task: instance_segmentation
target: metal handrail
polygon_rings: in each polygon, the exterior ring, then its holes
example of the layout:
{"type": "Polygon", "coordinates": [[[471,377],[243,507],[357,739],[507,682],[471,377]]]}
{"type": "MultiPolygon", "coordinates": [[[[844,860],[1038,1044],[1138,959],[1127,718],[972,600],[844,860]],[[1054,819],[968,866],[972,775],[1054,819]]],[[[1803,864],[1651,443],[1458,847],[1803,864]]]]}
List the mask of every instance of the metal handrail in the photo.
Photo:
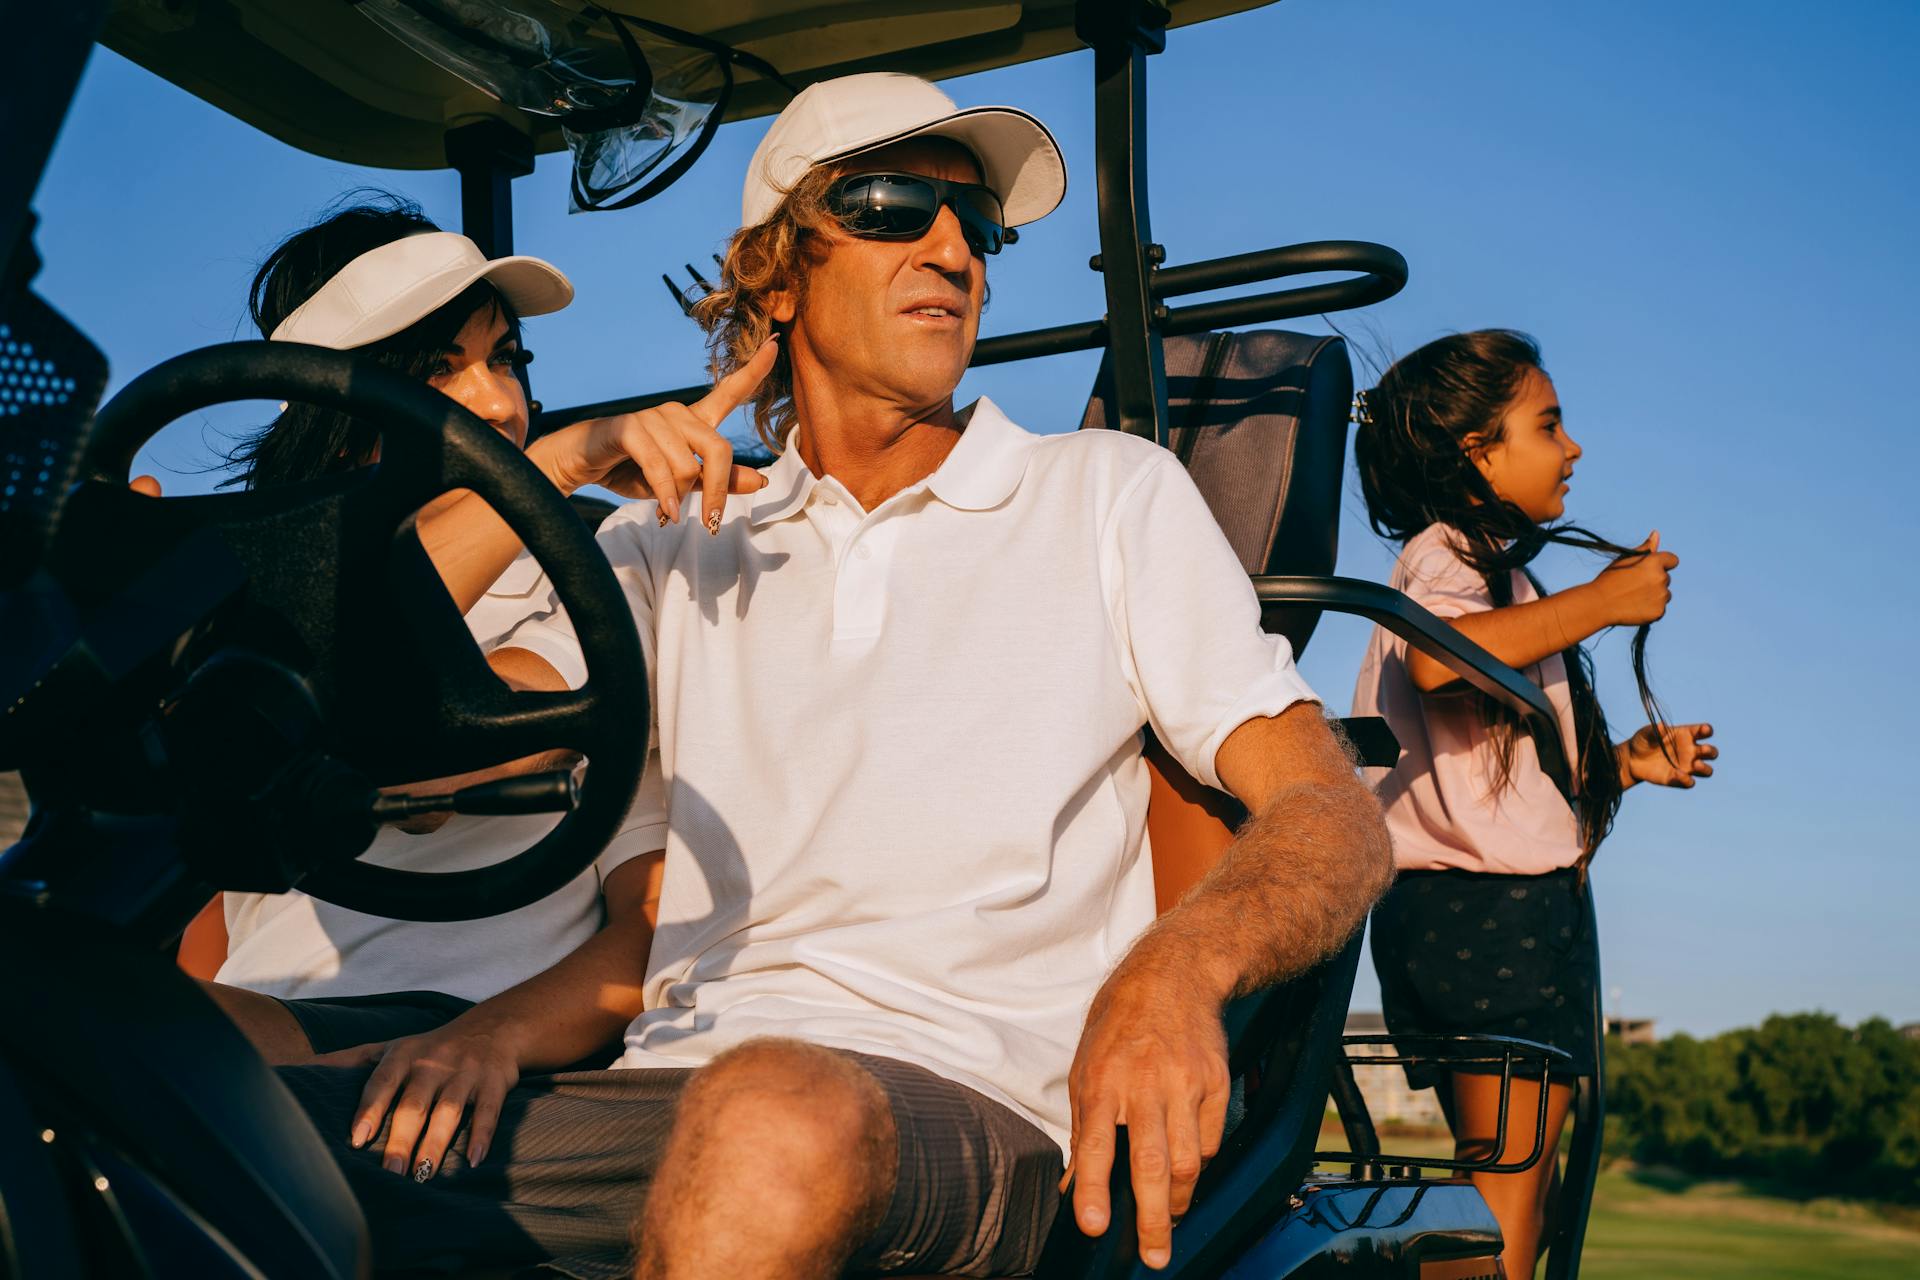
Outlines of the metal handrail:
{"type": "MultiPolygon", "coordinates": [[[[1155,300],[1299,275],[1345,270],[1358,273],[1353,278],[1160,310],[1157,329],[1170,336],[1301,317],[1369,305],[1395,295],[1406,283],[1409,269],[1403,256],[1389,247],[1369,242],[1329,240],[1303,243],[1155,270],[1150,279],[1155,300]]],[[[977,342],[969,365],[975,368],[1107,347],[1110,334],[1106,318],[993,336],[977,342]]],[[[707,393],[708,383],[540,412],[533,436],[586,419],[638,411],[668,402],[690,402],[707,393]]]]}
{"type": "Polygon", "coordinates": [[[1468,1173],[1513,1174],[1531,1169],[1545,1155],[1549,1094],[1547,1086],[1556,1061],[1571,1065],[1571,1054],[1556,1047],[1507,1036],[1413,1033],[1349,1035],[1342,1037],[1342,1047],[1381,1046],[1398,1049],[1408,1045],[1429,1044],[1439,1046],[1441,1052],[1401,1052],[1383,1055],[1345,1056],[1348,1066],[1403,1066],[1440,1063],[1450,1067],[1500,1065],[1500,1092],[1492,1151],[1485,1158],[1474,1160],[1384,1153],[1375,1145],[1371,1151],[1314,1152],[1316,1163],[1345,1163],[1363,1167],[1405,1166],[1441,1168],[1468,1173]],[[1541,1077],[1533,1146],[1526,1157],[1515,1162],[1501,1160],[1508,1127],[1514,1067],[1529,1060],[1537,1061],[1541,1077]],[[1471,1051],[1485,1045],[1486,1052],[1471,1051]]]}
{"type": "Polygon", "coordinates": [[[1567,798],[1574,794],[1556,713],[1540,687],[1401,592],[1379,583],[1354,578],[1305,576],[1255,576],[1252,581],[1261,604],[1306,606],[1359,616],[1375,623],[1438,661],[1475,688],[1514,710],[1531,732],[1542,771],[1567,798]]]}

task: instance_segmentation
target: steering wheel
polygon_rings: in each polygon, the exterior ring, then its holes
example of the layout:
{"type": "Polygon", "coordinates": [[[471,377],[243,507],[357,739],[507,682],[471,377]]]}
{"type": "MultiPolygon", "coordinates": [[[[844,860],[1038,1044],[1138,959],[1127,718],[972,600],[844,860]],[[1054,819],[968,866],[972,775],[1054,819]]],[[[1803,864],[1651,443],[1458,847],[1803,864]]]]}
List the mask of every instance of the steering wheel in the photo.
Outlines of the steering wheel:
{"type": "Polygon", "coordinates": [[[176,356],[135,379],[98,413],[82,471],[93,478],[70,498],[62,537],[92,509],[123,555],[146,540],[179,543],[183,532],[212,530],[246,572],[245,605],[254,624],[283,637],[322,714],[327,751],[380,785],[460,773],[559,748],[579,751],[591,762],[575,807],[532,847],[491,866],[444,873],[408,871],[351,860],[315,867],[297,887],[343,907],[390,918],[443,921],[497,914],[531,903],[561,888],[588,866],[621,827],[645,764],[649,706],[644,660],[635,625],[603,552],[557,490],[500,434],[449,398],[416,380],[345,352],[290,343],[239,342],[176,356]],[[487,667],[413,531],[414,514],[431,499],[457,488],[476,491],[521,539],[546,573],[573,623],[590,678],[580,690],[560,693],[511,692],[487,667]],[[342,412],[382,430],[379,461],[344,477],[250,493],[151,499],[125,489],[134,452],[165,424],[212,405],[250,399],[298,401],[342,412]]]}

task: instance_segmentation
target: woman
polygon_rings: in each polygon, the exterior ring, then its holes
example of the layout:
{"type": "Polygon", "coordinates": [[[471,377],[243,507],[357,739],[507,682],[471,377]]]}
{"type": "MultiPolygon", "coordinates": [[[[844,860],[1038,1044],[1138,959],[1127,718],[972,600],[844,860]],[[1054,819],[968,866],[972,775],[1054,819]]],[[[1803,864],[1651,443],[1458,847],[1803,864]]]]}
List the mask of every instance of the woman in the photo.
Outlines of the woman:
{"type": "MultiPolygon", "coordinates": [[[[627,895],[617,891],[647,866],[614,878],[617,869],[648,850],[644,830],[623,838],[586,873],[548,899],[478,925],[402,922],[363,915],[301,894],[225,893],[219,916],[205,915],[188,943],[206,951],[210,927],[224,925],[212,991],[270,1061],[283,1062],[435,1028],[479,1002],[549,968],[600,930],[603,884],[613,899],[644,898],[644,883],[627,895]]],[[[393,199],[343,208],[285,241],[271,253],[254,278],[248,308],[263,337],[352,350],[429,383],[523,448],[530,406],[519,317],[557,311],[571,301],[572,287],[558,270],[534,258],[487,260],[467,238],[442,232],[410,204],[393,199]]],[[[228,455],[250,490],[283,486],[364,465],[379,457],[379,429],[332,410],[292,403],[228,455]]],[[[381,865],[447,870],[491,862],[527,846],[553,823],[549,816],[453,819],[428,839],[385,830],[365,856],[381,865]]],[[[522,551],[467,609],[468,625],[483,648],[498,640],[524,613],[541,574],[522,551]]],[[[444,541],[460,498],[448,494],[420,515],[423,542],[444,541]]]]}
{"type": "MultiPolygon", "coordinates": [[[[1510,1035],[1568,1051],[1574,1074],[1593,1074],[1599,1050],[1590,1032],[1599,953],[1588,923],[1586,865],[1608,833],[1624,792],[1640,782],[1687,788],[1713,772],[1710,726],[1661,724],[1641,661],[1644,628],[1665,614],[1676,556],[1660,550],[1658,533],[1629,550],[1562,522],[1571,475],[1584,450],[1566,433],[1556,392],[1531,338],[1491,329],[1440,339],[1397,361],[1362,399],[1355,453],[1371,524],[1403,546],[1390,583],[1541,685],[1556,711],[1576,790],[1571,805],[1547,775],[1512,712],[1466,688],[1450,670],[1381,629],[1375,632],[1355,690],[1355,715],[1384,715],[1405,749],[1401,762],[1378,783],[1400,872],[1372,917],[1372,943],[1389,1031],[1510,1035]],[[1635,671],[1653,722],[1615,745],[1595,693],[1583,641],[1616,624],[1640,626],[1635,671]],[[1592,581],[1549,595],[1526,565],[1550,541],[1612,556],[1592,581]]],[[[1507,1276],[1533,1275],[1554,1159],[1549,1156],[1524,1173],[1473,1179],[1502,1225],[1507,1276]]],[[[1498,1066],[1408,1073],[1415,1088],[1438,1083],[1462,1159],[1483,1158],[1500,1146],[1498,1066]]],[[[1537,1075],[1514,1082],[1503,1160],[1520,1160],[1531,1148],[1540,1090],[1537,1075]]],[[[1556,1153],[1572,1090],[1557,1080],[1548,1086],[1546,1152],[1556,1153]]]]}
{"type": "MultiPolygon", "coordinates": [[[[650,770],[627,826],[591,868],[546,900],[479,922],[431,923],[385,920],[299,894],[227,893],[188,933],[182,957],[220,957],[207,988],[270,1062],[286,1063],[345,1050],[350,1061],[383,1062],[384,1098],[474,1112],[469,1158],[483,1157],[497,1100],[523,1070],[558,1070],[610,1044],[636,1014],[656,897],[665,821],[656,768],[650,770]],[[560,1032],[523,1045],[512,1034],[521,1010],[558,1005],[578,1011],[560,1032]]],[[[273,250],[253,282],[249,309],[263,336],[354,351],[427,382],[524,447],[530,409],[519,317],[556,311],[571,301],[572,287],[556,268],[531,257],[486,259],[468,238],[440,231],[411,204],[389,197],[340,209],[273,250]]],[[[707,487],[706,507],[716,514],[729,488],[746,493],[765,484],[758,473],[731,465],[731,449],[713,428],[756,384],[770,359],[761,359],[699,402],[577,424],[535,443],[527,455],[565,494],[594,482],[634,497],[657,496],[676,518],[693,487],[707,487]]],[[[474,493],[436,498],[416,522],[421,539],[483,650],[544,602],[539,571],[507,526],[474,493]]],[[[314,406],[290,405],[231,455],[249,489],[291,484],[378,461],[378,427],[314,406]]],[[[533,844],[555,819],[536,816],[453,817],[429,836],[384,830],[363,858],[382,865],[445,872],[496,862],[533,844]]],[[[420,1128],[396,1125],[387,1153],[390,1167],[430,1177],[453,1127],[413,1153],[420,1128]]]]}

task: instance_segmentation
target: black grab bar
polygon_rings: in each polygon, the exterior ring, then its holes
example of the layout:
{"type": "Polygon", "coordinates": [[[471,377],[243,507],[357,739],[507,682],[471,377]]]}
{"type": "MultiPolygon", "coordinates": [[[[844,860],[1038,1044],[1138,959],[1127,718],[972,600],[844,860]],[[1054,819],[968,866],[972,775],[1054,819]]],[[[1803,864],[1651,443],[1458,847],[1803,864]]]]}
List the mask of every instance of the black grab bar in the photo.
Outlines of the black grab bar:
{"type": "MultiPolygon", "coordinates": [[[[1328,240],[1298,244],[1155,270],[1150,277],[1161,333],[1176,335],[1275,321],[1371,305],[1399,293],[1409,279],[1405,257],[1387,246],[1363,241],[1328,240]],[[1339,271],[1354,272],[1351,278],[1167,309],[1157,300],[1301,275],[1339,271]]],[[[1107,347],[1109,327],[1104,318],[990,337],[977,342],[970,364],[979,367],[1107,347]]],[[[702,384],[540,412],[532,434],[536,436],[573,422],[639,410],[672,401],[689,402],[705,394],[709,386],[702,384]]]]}

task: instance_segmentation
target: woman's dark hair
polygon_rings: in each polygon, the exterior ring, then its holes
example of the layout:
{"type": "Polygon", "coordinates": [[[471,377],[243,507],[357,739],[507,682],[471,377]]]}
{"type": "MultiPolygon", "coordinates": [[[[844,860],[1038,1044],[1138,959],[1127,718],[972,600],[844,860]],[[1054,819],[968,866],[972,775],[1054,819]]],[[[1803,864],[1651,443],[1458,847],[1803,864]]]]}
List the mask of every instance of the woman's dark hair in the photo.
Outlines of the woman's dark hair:
{"type": "MultiPolygon", "coordinates": [[[[1639,554],[1570,523],[1538,525],[1514,504],[1500,497],[1474,463],[1473,454],[1502,438],[1504,416],[1533,372],[1545,373],[1538,344],[1524,333],[1494,328],[1437,339],[1392,364],[1374,388],[1363,393],[1354,453],[1370,522],[1377,533],[1403,544],[1436,523],[1455,530],[1452,550],[1484,578],[1495,608],[1512,604],[1512,572],[1520,570],[1541,594],[1546,595],[1528,565],[1549,542],[1619,557],[1639,554]]],[[[1584,647],[1576,643],[1564,652],[1577,740],[1575,805],[1584,846],[1591,853],[1610,831],[1623,794],[1610,733],[1593,685],[1593,665],[1584,647]]],[[[1518,714],[1489,698],[1481,699],[1497,751],[1496,788],[1510,784],[1518,714]]],[[[1646,644],[1649,628],[1642,624],[1632,640],[1632,663],[1642,702],[1652,722],[1665,720],[1647,677],[1646,644]]]]}
{"type": "MultiPolygon", "coordinates": [[[[316,223],[292,235],[271,252],[256,273],[249,292],[249,313],[264,338],[358,256],[410,235],[441,230],[412,202],[386,192],[353,191],[316,223]]],[[[355,468],[372,454],[380,430],[339,412],[291,402],[276,419],[235,444],[225,459],[240,472],[226,483],[253,489],[269,488],[355,468]]],[[[506,298],[483,279],[402,332],[355,350],[383,365],[423,380],[475,312],[488,307],[496,309],[517,339],[519,320],[506,298]]],[[[515,369],[525,389],[525,354],[515,369]]]]}

